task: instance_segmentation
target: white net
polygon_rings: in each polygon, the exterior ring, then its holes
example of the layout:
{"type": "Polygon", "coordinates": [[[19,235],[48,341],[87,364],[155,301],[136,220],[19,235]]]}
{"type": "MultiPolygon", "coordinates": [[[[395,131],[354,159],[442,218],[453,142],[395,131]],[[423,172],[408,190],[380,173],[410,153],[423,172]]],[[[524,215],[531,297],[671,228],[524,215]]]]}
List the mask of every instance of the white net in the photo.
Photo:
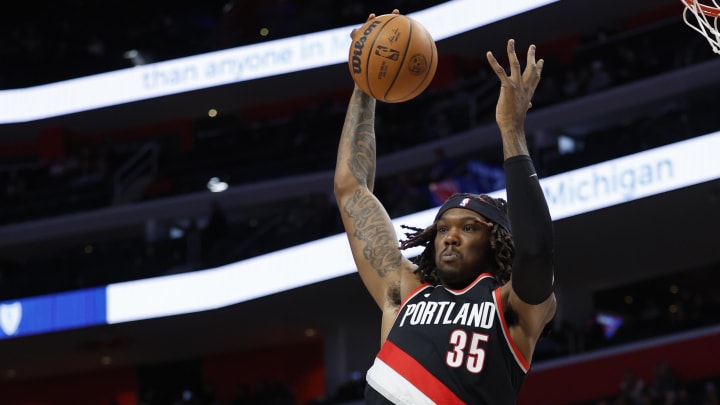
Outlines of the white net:
{"type": "Polygon", "coordinates": [[[720,6],[716,0],[702,0],[706,2],[704,3],[699,0],[681,0],[685,7],[683,14],[684,21],[690,27],[705,37],[711,46],[714,52],[720,54],[720,31],[718,28],[718,18],[720,15],[720,6]],[[712,5],[708,5],[711,1],[712,5]]]}

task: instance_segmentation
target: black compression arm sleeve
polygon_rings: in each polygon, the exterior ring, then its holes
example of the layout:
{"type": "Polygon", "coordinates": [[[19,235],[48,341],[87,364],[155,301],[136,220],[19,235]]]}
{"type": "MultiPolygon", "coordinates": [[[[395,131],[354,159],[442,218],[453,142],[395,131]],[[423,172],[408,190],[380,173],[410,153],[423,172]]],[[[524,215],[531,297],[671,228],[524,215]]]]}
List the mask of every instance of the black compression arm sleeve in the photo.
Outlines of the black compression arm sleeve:
{"type": "Polygon", "coordinates": [[[553,290],[553,246],[554,242],[552,222],[546,201],[531,159],[526,154],[509,158],[504,162],[508,205],[508,215],[512,226],[515,251],[512,267],[512,283],[514,291],[520,299],[529,304],[537,304],[541,303],[550,296],[553,290]]]}

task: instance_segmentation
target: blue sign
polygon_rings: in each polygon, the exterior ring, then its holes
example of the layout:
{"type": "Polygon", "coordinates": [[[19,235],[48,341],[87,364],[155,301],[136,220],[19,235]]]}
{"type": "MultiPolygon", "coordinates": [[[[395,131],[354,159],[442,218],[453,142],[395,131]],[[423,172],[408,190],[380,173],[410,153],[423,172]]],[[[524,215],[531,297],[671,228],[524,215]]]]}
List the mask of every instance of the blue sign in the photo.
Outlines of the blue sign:
{"type": "Polygon", "coordinates": [[[101,287],[92,288],[41,296],[32,297],[2,302],[0,304],[0,339],[53,332],[102,324],[106,324],[106,287],[101,287]]]}

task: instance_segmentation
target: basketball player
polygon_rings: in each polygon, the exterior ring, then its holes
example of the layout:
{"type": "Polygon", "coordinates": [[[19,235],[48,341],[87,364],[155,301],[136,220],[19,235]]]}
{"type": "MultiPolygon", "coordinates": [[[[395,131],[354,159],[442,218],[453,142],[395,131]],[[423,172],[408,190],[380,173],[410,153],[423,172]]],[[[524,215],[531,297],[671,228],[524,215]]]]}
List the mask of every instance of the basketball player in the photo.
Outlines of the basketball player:
{"type": "Polygon", "coordinates": [[[535,346],[545,326],[556,313],[556,301],[553,290],[553,234],[551,218],[526,145],[524,122],[542,71],[543,59],[536,61],[535,46],[530,46],[524,71],[516,55],[514,40],[508,40],[507,51],[510,68],[509,77],[491,52],[486,57],[500,80],[500,93],[496,108],[496,120],[502,140],[508,202],[482,195],[454,195],[441,206],[433,223],[424,229],[415,228],[400,245],[388,214],[373,193],[376,168],[376,144],[374,131],[375,101],[356,86],[350,99],[339,145],[334,182],[334,190],[354,259],[362,280],[382,312],[381,349],[367,374],[366,401],[373,404],[393,403],[410,404],[514,404],[525,377],[530,368],[535,346]],[[412,262],[401,254],[401,249],[425,245],[424,252],[412,262]]]}

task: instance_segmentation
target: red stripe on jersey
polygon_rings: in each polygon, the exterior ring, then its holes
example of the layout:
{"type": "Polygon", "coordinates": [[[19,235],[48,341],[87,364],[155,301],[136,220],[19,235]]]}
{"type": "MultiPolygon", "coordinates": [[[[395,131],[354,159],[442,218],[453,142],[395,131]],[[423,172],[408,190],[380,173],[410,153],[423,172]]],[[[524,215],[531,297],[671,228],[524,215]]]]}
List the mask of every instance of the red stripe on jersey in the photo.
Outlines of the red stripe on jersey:
{"type": "Polygon", "coordinates": [[[521,367],[526,374],[531,366],[526,360],[512,338],[509,331],[504,315],[504,309],[502,305],[501,288],[500,286],[493,291],[494,299],[501,322],[503,333],[505,336],[506,340],[518,363],[521,367]]]}
{"type": "MultiPolygon", "coordinates": [[[[409,293],[404,298],[401,303],[401,307],[403,307],[407,301],[411,299],[421,291],[425,289],[431,285],[428,283],[423,283],[417,287],[409,293]]],[[[400,312],[399,310],[398,313],[400,312]]]]}
{"type": "Polygon", "coordinates": [[[440,404],[464,404],[464,402],[444,384],[422,366],[419,362],[390,341],[386,341],[383,345],[377,357],[401,375],[420,391],[434,402],[440,404]]]}

